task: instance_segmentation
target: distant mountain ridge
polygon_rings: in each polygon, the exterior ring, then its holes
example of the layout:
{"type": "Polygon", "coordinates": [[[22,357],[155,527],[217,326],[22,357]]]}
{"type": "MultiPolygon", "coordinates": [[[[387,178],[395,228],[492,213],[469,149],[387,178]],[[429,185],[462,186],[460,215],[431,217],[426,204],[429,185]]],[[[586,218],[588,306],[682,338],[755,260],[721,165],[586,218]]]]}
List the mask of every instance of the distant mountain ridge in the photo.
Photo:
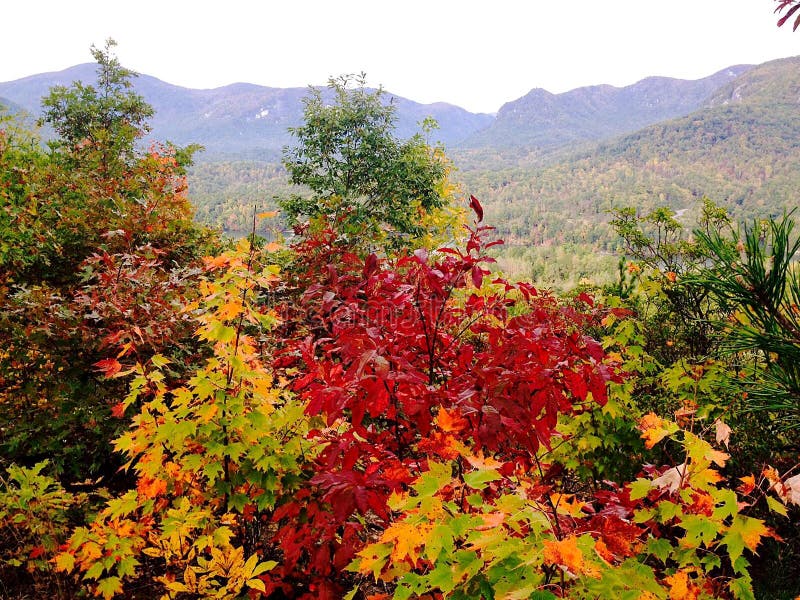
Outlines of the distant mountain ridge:
{"type": "MultiPolygon", "coordinates": [[[[406,138],[418,131],[418,123],[429,115],[438,121],[439,129],[431,135],[432,141],[441,141],[450,149],[520,148],[550,150],[625,134],[664,120],[686,115],[701,107],[712,94],[751,68],[747,65],[736,65],[705,78],[692,81],[662,77],[651,77],[622,88],[605,85],[582,87],[558,95],[536,88],[523,97],[505,104],[496,116],[472,113],[454,105],[444,103],[422,104],[387,93],[397,104],[397,134],[406,138]]],[[[279,157],[282,147],[292,142],[286,128],[300,124],[302,116],[302,98],[308,94],[308,88],[273,88],[244,83],[203,90],[179,87],[144,74],[134,80],[135,89],[155,108],[152,139],[173,141],[178,144],[198,143],[207,147],[203,160],[246,159],[273,161],[279,157]]],[[[40,111],[40,99],[55,85],[68,85],[77,79],[92,84],[96,80],[94,64],[88,63],[57,72],[40,74],[0,84],[0,95],[33,114],[40,111]]]]}
{"type": "Polygon", "coordinates": [[[704,195],[726,208],[737,223],[777,215],[797,207],[800,172],[800,56],[755,65],[714,92],[700,109],[681,117],[652,124],[634,132],[603,141],[548,163],[526,157],[502,170],[461,170],[465,189],[483,199],[487,222],[497,224],[503,237],[513,245],[544,245],[556,243],[587,243],[607,251],[613,251],[618,238],[608,223],[610,209],[628,205],[643,213],[658,206],[669,206],[680,214],[688,226],[692,226],[704,195]]]}
{"type": "MultiPolygon", "coordinates": [[[[279,157],[282,147],[292,141],[287,128],[301,124],[303,107],[302,100],[308,93],[308,88],[274,88],[245,83],[237,83],[214,89],[191,89],[173,85],[143,73],[134,80],[134,87],[157,111],[152,121],[152,138],[159,140],[169,140],[178,144],[198,143],[206,146],[205,158],[245,158],[273,160],[279,157]]],[[[397,134],[407,138],[419,130],[418,123],[429,116],[437,120],[439,128],[431,137],[449,146],[456,144],[493,121],[492,115],[471,113],[461,108],[446,103],[422,104],[386,92],[386,98],[393,98],[397,108],[397,134]]],[[[40,99],[55,85],[68,85],[77,80],[90,84],[96,83],[95,64],[87,63],[58,72],[40,74],[0,84],[0,96],[8,98],[31,113],[36,114],[40,111],[40,99]]]]}
{"type": "Polygon", "coordinates": [[[608,85],[582,87],[560,94],[553,94],[540,88],[534,89],[521,98],[503,105],[491,125],[470,137],[463,145],[472,148],[494,147],[499,148],[515,147],[536,148],[545,150],[580,142],[593,142],[628,133],[658,122],[687,115],[703,106],[713,93],[752,68],[752,65],[734,65],[705,78],[694,80],[686,80],[663,77],[649,77],[629,86],[619,88],[608,85]]]}

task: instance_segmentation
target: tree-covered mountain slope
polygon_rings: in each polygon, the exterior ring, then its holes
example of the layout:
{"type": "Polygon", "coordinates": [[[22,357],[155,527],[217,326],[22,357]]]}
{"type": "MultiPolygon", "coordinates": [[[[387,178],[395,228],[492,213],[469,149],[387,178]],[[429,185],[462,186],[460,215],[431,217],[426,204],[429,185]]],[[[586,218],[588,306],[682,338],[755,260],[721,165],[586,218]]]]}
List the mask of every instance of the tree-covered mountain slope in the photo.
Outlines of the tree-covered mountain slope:
{"type": "Polygon", "coordinates": [[[519,160],[515,165],[490,172],[473,167],[460,172],[466,188],[486,199],[487,214],[514,242],[539,244],[570,241],[593,243],[607,248],[615,239],[607,224],[611,207],[635,206],[643,210],[656,205],[667,205],[691,218],[697,200],[705,195],[728,208],[738,220],[777,214],[797,204],[797,191],[800,187],[800,123],[796,117],[800,85],[800,58],[777,60],[754,68],[713,94],[705,107],[685,117],[662,122],[596,146],[548,166],[519,160]]]}

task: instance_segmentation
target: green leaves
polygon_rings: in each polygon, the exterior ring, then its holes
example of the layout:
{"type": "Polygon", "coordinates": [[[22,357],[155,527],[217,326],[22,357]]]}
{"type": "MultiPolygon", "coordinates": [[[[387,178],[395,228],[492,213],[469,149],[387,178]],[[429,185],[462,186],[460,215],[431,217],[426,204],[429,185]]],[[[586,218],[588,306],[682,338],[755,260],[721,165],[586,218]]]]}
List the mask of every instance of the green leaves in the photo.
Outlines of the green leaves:
{"type": "Polygon", "coordinates": [[[365,75],[347,75],[329,81],[329,91],[311,87],[304,101],[304,124],[289,130],[296,139],[296,146],[284,149],[284,163],[293,184],[309,186],[313,194],[310,199],[294,195],[280,202],[291,222],[304,218],[325,219],[339,230],[343,241],[352,247],[362,246],[385,235],[382,229],[389,228],[394,242],[402,242],[405,236],[420,237],[426,232],[420,224],[426,214],[443,206],[448,199],[440,190],[450,167],[441,153],[429,147],[419,135],[403,141],[394,136],[395,110],[393,103],[384,101],[382,88],[374,92],[365,87],[365,75]]]}

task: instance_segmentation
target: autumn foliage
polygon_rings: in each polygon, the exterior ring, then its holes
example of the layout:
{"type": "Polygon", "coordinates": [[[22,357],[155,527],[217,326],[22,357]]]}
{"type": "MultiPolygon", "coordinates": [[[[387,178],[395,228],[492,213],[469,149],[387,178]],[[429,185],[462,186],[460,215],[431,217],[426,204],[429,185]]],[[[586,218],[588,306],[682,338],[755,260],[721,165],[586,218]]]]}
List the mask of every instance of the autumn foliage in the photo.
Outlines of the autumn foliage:
{"type": "MultiPolygon", "coordinates": [[[[654,599],[754,598],[751,562],[765,546],[781,543],[777,528],[795,515],[800,501],[800,477],[785,453],[778,464],[745,470],[736,440],[753,433],[735,427],[741,390],[734,384],[750,373],[736,360],[688,357],[661,365],[651,353],[653,317],[632,296],[633,283],[620,282],[618,295],[585,290],[560,298],[527,282],[509,281],[492,269],[493,229],[483,224],[483,207],[475,196],[467,201],[475,219],[462,238],[434,249],[397,231],[390,251],[369,239],[352,240],[353,215],[316,217],[310,226],[298,224],[290,246],[254,237],[228,243],[193,225],[179,150],[170,147],[116,152],[102,130],[47,155],[34,146],[0,134],[0,218],[20,225],[0,247],[0,365],[3,462],[0,483],[0,575],[16,589],[56,598],[254,598],[309,600],[595,598],[654,599]]],[[[673,270],[652,275],[649,294],[672,292],[685,281],[673,270]]]]}

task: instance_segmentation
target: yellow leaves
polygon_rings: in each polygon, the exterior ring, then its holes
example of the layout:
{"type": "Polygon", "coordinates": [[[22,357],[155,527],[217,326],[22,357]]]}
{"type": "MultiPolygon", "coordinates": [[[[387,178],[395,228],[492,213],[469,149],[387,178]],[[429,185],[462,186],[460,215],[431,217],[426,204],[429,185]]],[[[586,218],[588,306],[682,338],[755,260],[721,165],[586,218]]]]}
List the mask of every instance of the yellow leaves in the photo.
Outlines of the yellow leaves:
{"type": "Polygon", "coordinates": [[[716,465],[720,467],[724,467],[730,455],[724,452],[711,449],[709,449],[706,454],[706,458],[716,465]]]}
{"type": "Polygon", "coordinates": [[[744,546],[752,551],[755,551],[761,540],[761,538],[770,533],[769,529],[759,519],[748,519],[749,525],[742,527],[740,532],[744,546]]]}
{"type": "Polygon", "coordinates": [[[567,572],[574,576],[585,575],[592,577],[599,577],[599,571],[597,567],[586,561],[583,553],[578,546],[578,539],[575,535],[570,535],[561,540],[543,540],[544,549],[543,556],[545,562],[558,565],[567,572]]]}
{"type": "Polygon", "coordinates": [[[56,570],[62,572],[69,573],[74,569],[75,561],[75,557],[72,553],[68,551],[64,551],[57,555],[55,559],[56,570]]]}
{"type": "Polygon", "coordinates": [[[730,526],[723,537],[721,543],[727,546],[728,552],[732,563],[736,561],[741,555],[745,548],[755,552],[762,538],[769,535],[775,536],[770,529],[764,525],[762,520],[745,516],[740,514],[735,516],[730,526]]]}
{"type": "Polygon", "coordinates": [[[418,523],[411,523],[403,521],[396,523],[391,526],[384,532],[379,541],[392,544],[392,548],[390,557],[393,562],[399,562],[407,559],[415,564],[419,558],[419,549],[425,545],[434,525],[428,522],[418,523]]]}
{"type": "Polygon", "coordinates": [[[259,576],[275,567],[277,563],[270,561],[259,562],[258,554],[252,554],[245,560],[243,547],[236,547],[227,544],[220,546],[209,547],[210,557],[198,556],[196,564],[188,564],[183,572],[183,581],[178,581],[170,574],[158,578],[169,591],[192,594],[206,598],[226,598],[239,597],[245,587],[263,592],[267,589],[259,576]]]}
{"type": "Polygon", "coordinates": [[[584,515],[583,510],[586,504],[575,496],[571,494],[552,494],[550,498],[552,505],[556,507],[557,512],[560,514],[565,514],[574,517],[580,517],[584,515]]]}
{"type": "Polygon", "coordinates": [[[645,441],[646,448],[651,449],[661,440],[677,431],[677,425],[660,417],[651,411],[640,419],[638,426],[642,433],[641,436],[645,441]]]}

